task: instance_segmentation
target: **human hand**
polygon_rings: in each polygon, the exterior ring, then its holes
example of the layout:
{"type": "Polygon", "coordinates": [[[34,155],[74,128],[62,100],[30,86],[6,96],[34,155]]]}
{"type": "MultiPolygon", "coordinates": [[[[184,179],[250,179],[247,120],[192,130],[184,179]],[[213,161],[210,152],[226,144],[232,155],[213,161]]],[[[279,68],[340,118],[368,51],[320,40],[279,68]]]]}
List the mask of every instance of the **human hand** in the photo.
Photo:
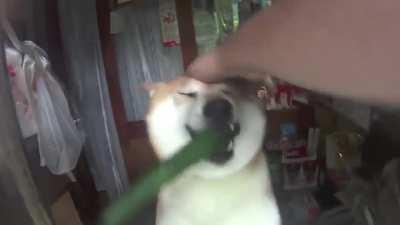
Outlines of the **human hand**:
{"type": "Polygon", "coordinates": [[[246,79],[255,80],[260,80],[267,79],[268,75],[266,72],[262,72],[258,70],[254,67],[249,66],[242,62],[235,62],[235,57],[230,56],[228,52],[225,51],[221,48],[216,48],[208,53],[197,58],[193,62],[189,67],[187,73],[194,78],[202,81],[211,83],[220,81],[226,79],[230,77],[242,77],[246,79]]]}

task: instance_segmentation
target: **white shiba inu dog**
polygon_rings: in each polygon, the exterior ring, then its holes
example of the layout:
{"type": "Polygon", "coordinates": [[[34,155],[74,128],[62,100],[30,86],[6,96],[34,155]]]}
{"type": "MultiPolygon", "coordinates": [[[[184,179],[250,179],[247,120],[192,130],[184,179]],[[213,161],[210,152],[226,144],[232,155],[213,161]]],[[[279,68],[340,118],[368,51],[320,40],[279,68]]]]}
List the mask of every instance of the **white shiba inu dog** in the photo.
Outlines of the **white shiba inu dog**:
{"type": "Polygon", "coordinates": [[[195,134],[205,128],[214,129],[218,132],[231,131],[236,135],[226,149],[217,153],[210,159],[196,164],[190,167],[174,180],[163,187],[159,195],[156,225],[280,225],[280,216],[271,185],[265,158],[261,151],[266,121],[263,110],[249,93],[247,81],[235,80],[217,84],[206,84],[187,77],[181,77],[169,82],[146,85],[151,97],[149,111],[146,118],[150,140],[159,159],[164,160],[171,157],[192,139],[195,134]]]}

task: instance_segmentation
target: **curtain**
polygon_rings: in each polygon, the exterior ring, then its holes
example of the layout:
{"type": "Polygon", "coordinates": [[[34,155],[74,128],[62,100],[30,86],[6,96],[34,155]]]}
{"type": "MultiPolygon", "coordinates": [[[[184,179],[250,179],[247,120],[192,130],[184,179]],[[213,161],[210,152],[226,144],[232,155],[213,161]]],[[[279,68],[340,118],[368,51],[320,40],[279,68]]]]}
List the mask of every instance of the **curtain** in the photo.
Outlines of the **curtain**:
{"type": "Polygon", "coordinates": [[[65,53],[72,90],[86,135],[86,144],[84,152],[88,158],[88,162],[98,190],[106,190],[110,198],[114,199],[118,198],[121,193],[125,191],[128,185],[128,181],[125,167],[120,145],[115,126],[107,84],[105,77],[105,71],[103,63],[96,12],[96,4],[95,0],[58,0],[60,22],[60,26],[65,53]]]}

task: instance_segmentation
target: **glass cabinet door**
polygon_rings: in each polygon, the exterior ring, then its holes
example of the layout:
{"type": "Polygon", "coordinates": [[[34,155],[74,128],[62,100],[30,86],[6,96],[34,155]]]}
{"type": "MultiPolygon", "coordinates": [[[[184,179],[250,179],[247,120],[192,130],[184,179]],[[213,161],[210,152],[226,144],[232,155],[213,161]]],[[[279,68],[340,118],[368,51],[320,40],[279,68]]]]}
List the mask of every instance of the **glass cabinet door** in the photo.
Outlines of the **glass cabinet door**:
{"type": "Polygon", "coordinates": [[[192,0],[193,14],[193,21],[195,29],[196,41],[199,54],[202,54],[215,47],[231,33],[237,30],[239,25],[260,9],[269,6],[272,2],[269,0],[192,0]]]}

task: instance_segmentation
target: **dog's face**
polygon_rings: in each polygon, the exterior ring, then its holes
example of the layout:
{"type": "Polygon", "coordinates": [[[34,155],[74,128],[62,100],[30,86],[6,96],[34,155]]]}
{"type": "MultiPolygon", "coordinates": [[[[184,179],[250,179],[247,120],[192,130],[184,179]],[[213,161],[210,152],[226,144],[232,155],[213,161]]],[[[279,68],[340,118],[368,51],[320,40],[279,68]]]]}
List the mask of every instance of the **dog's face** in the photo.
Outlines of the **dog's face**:
{"type": "Polygon", "coordinates": [[[248,86],[246,81],[239,81],[214,84],[206,84],[183,76],[173,81],[148,85],[151,97],[149,111],[147,115],[147,123],[150,140],[160,160],[164,160],[171,157],[192,139],[198,132],[208,128],[220,132],[231,132],[235,134],[228,147],[212,156],[209,160],[198,163],[190,168],[190,172],[204,177],[215,178],[222,177],[237,172],[249,163],[261,148],[264,135],[265,120],[263,111],[255,99],[248,94],[248,86]]]}

